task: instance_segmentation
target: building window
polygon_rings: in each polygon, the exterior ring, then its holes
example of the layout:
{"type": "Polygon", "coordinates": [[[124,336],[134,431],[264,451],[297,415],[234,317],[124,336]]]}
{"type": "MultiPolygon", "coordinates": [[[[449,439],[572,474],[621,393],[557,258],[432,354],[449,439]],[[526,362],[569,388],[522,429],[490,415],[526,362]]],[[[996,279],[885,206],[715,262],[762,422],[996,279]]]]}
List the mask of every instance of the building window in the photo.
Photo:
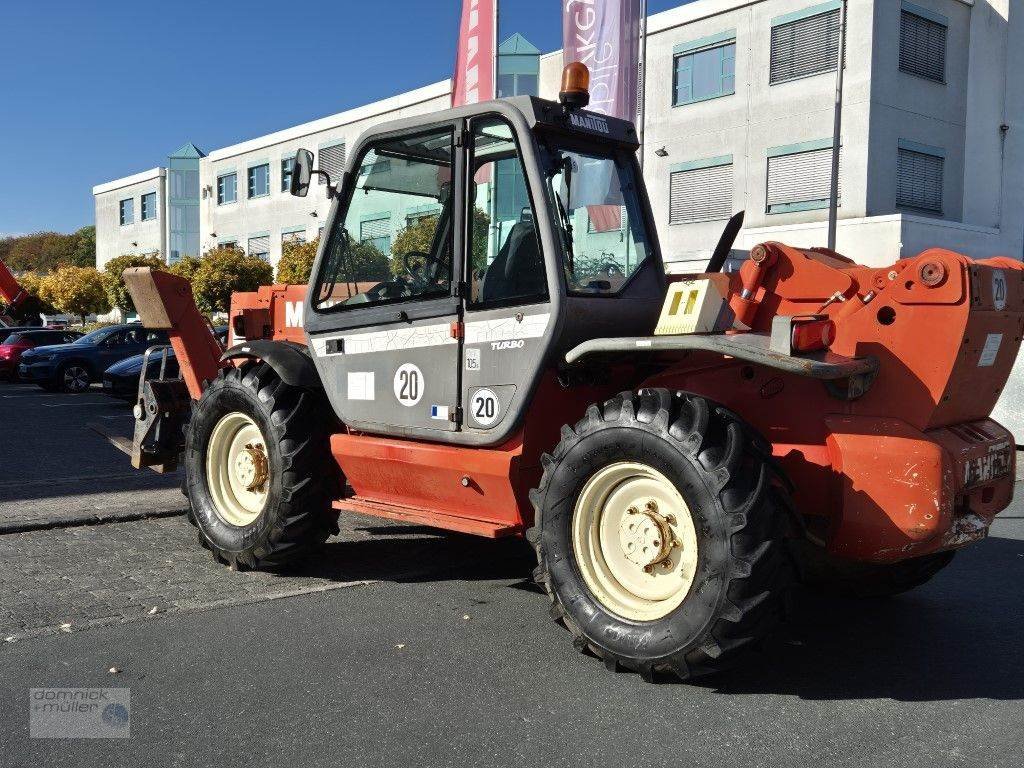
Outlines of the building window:
{"type": "Polygon", "coordinates": [[[217,204],[220,205],[237,202],[237,174],[233,172],[232,173],[221,175],[217,177],[217,204]]]}
{"type": "Polygon", "coordinates": [[[382,253],[390,256],[391,248],[391,232],[390,215],[363,220],[360,224],[360,241],[369,243],[382,253]]]}
{"type": "Polygon", "coordinates": [[[734,180],[732,155],[679,164],[670,168],[669,225],[728,219],[733,214],[733,200],[734,180]]]}
{"type": "Polygon", "coordinates": [[[683,105],[733,94],[735,90],[735,62],[736,46],[734,32],[675,47],[673,105],[683,105]]]}
{"type": "Polygon", "coordinates": [[[898,149],[896,207],[941,214],[943,210],[944,150],[901,140],[898,149]]]}
{"type": "MultiPolygon", "coordinates": [[[[832,138],[786,147],[775,148],[768,151],[767,198],[767,213],[774,214],[828,208],[830,199],[832,160],[832,138]]],[[[841,184],[838,202],[841,206],[841,184]]]]}
{"type": "Polygon", "coordinates": [[[157,219],[157,205],[156,192],[152,192],[141,195],[141,221],[148,221],[157,219]]]}
{"type": "Polygon", "coordinates": [[[129,225],[134,223],[134,200],[130,198],[130,199],[121,200],[119,204],[119,218],[121,226],[129,225]]]}
{"type": "Polygon", "coordinates": [[[250,236],[248,240],[248,252],[250,256],[256,256],[269,262],[270,241],[269,234],[265,233],[250,236]]]}
{"type": "Polygon", "coordinates": [[[269,176],[269,164],[264,164],[253,166],[248,169],[248,198],[255,198],[269,195],[270,191],[269,176]]]}
{"type": "Polygon", "coordinates": [[[223,248],[238,249],[238,241],[233,239],[227,239],[218,242],[218,248],[223,248]]]}
{"type": "MultiPolygon", "coordinates": [[[[317,168],[329,175],[332,184],[338,184],[345,166],[346,156],[346,146],[344,140],[340,142],[320,147],[317,168]]],[[[325,184],[326,180],[321,174],[318,178],[320,184],[325,184]]]]}
{"type": "Polygon", "coordinates": [[[306,238],[305,231],[282,232],[282,253],[286,251],[288,247],[295,245],[300,245],[306,243],[306,238]]]}
{"type": "Polygon", "coordinates": [[[902,6],[900,36],[899,67],[901,71],[917,76],[939,82],[945,82],[945,75],[948,23],[944,17],[922,8],[904,2],[902,6]]]}
{"type": "Polygon", "coordinates": [[[518,95],[538,95],[538,75],[533,73],[510,73],[498,75],[497,84],[497,98],[505,98],[518,95]]]}
{"type": "Polygon", "coordinates": [[[769,75],[770,83],[774,84],[836,70],[838,58],[840,18],[839,2],[835,1],[811,8],[806,11],[777,18],[773,22],[771,33],[770,70],[769,75]]]}
{"type": "Polygon", "coordinates": [[[281,192],[289,192],[290,190],[292,167],[294,161],[294,157],[289,157],[281,160],[281,192]]]}

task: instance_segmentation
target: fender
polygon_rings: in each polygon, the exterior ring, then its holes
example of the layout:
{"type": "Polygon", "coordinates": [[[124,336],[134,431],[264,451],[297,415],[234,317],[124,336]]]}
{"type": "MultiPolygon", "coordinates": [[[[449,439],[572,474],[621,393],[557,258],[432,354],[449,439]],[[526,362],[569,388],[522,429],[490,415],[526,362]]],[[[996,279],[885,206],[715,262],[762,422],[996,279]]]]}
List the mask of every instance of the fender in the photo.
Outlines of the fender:
{"type": "Polygon", "coordinates": [[[241,343],[228,349],[221,357],[222,362],[238,359],[259,359],[271,366],[285,384],[308,389],[322,389],[322,384],[313,362],[305,346],[286,341],[255,340],[241,343]]]}

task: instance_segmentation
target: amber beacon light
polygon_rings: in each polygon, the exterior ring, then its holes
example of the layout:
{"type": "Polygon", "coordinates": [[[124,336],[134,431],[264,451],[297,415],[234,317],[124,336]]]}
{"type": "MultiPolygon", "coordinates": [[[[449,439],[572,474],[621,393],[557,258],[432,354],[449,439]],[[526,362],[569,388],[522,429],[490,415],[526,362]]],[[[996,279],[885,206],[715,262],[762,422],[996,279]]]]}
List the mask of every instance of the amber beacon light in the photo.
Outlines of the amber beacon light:
{"type": "Polygon", "coordinates": [[[589,91],[590,74],[586,65],[581,62],[572,62],[565,66],[562,76],[559,99],[562,104],[571,109],[582,108],[588,105],[590,100],[589,91]]]}

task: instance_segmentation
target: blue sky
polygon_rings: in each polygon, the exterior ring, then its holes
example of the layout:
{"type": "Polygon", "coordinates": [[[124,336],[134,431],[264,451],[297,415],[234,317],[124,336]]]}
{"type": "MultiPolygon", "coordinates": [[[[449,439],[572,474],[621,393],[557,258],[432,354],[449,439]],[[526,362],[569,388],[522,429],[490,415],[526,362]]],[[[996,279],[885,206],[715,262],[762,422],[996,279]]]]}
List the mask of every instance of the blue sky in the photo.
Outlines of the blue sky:
{"type": "MultiPolygon", "coordinates": [[[[0,145],[5,179],[0,186],[0,235],[44,230],[69,231],[93,222],[92,185],[165,164],[168,153],[190,140],[206,151],[356,106],[450,76],[461,0],[337,0],[291,3],[274,0],[220,0],[165,2],[109,0],[10,0],[0,4],[0,26],[5,32],[0,52],[0,145]]],[[[500,37],[519,31],[543,51],[560,48],[560,0],[501,0],[500,37]]],[[[679,5],[684,0],[649,0],[650,14],[679,5]]]]}

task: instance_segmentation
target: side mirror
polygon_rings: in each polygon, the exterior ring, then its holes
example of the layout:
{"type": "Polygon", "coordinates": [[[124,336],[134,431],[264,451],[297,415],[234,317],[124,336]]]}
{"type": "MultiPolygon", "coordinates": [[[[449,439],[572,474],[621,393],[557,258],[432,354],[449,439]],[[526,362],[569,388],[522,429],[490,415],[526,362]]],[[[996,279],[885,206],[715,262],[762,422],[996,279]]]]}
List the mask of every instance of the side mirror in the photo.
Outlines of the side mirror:
{"type": "Polygon", "coordinates": [[[304,197],[307,195],[312,173],[313,155],[309,150],[303,149],[299,149],[296,153],[292,165],[290,183],[290,194],[299,197],[304,197]]]}

